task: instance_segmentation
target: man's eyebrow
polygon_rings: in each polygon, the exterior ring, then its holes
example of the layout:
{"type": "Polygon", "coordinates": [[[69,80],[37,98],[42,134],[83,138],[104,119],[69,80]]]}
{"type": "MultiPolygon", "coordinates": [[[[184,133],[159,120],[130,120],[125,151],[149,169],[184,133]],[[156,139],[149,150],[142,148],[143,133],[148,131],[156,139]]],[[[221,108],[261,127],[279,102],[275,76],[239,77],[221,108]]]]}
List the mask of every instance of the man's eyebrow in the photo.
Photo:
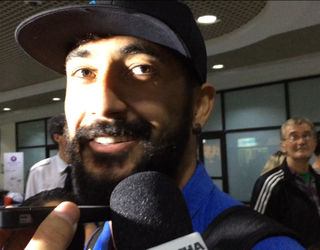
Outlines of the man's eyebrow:
{"type": "Polygon", "coordinates": [[[159,52],[157,51],[152,47],[148,45],[143,44],[138,42],[127,45],[121,48],[120,51],[123,54],[129,55],[140,54],[145,54],[155,58],[161,60],[161,57],[159,52]]]}
{"type": "Polygon", "coordinates": [[[74,58],[88,58],[92,56],[90,55],[92,55],[90,51],[86,49],[84,49],[78,48],[74,50],[69,53],[66,58],[66,62],[74,58]]]}
{"type": "MultiPolygon", "coordinates": [[[[127,55],[141,54],[145,54],[155,58],[161,60],[161,58],[160,53],[153,48],[153,47],[136,42],[123,47],[120,49],[120,53],[127,55]]],[[[92,56],[92,54],[89,50],[79,47],[68,54],[66,58],[66,62],[74,58],[88,58],[92,56]]]]}

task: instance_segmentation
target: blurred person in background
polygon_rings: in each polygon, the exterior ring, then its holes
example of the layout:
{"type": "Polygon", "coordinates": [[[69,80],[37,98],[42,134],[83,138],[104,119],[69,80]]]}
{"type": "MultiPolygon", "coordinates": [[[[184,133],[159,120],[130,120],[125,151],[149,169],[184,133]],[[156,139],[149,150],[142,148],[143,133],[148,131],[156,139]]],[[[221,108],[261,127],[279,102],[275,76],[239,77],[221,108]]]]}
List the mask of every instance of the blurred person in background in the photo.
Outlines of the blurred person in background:
{"type": "Polygon", "coordinates": [[[281,137],[280,146],[282,150],[286,155],[286,158],[280,166],[273,169],[258,178],[253,189],[251,201],[251,207],[258,212],[274,219],[297,233],[306,247],[310,247],[315,244],[320,242],[320,175],[315,172],[309,163],[317,144],[315,127],[311,121],[306,118],[300,117],[288,119],[282,126],[280,135],[281,137]]]}
{"type": "Polygon", "coordinates": [[[43,191],[65,186],[65,182],[69,172],[68,164],[69,158],[66,152],[66,138],[64,134],[64,129],[66,122],[66,118],[64,114],[60,114],[51,118],[48,122],[48,132],[53,142],[58,145],[59,149],[58,154],[52,157],[42,160],[31,167],[27,181],[25,199],[43,191]]]}
{"type": "Polygon", "coordinates": [[[281,165],[286,156],[286,154],[281,151],[277,151],[269,157],[266,163],[266,164],[263,169],[261,175],[262,175],[271,170],[281,165]]]}
{"type": "Polygon", "coordinates": [[[315,161],[312,166],[315,171],[320,172],[320,131],[317,131],[316,135],[317,141],[317,145],[314,151],[315,159],[315,161]]]}

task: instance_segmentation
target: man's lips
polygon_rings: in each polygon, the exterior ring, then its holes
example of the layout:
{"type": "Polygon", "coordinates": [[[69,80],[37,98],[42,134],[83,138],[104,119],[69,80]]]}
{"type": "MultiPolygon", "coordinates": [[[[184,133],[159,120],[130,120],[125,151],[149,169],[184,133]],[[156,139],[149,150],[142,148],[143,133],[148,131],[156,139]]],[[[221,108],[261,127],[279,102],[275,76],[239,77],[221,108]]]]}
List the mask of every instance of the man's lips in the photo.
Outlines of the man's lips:
{"type": "Polygon", "coordinates": [[[120,136],[115,136],[97,137],[92,140],[100,144],[104,145],[108,145],[118,143],[132,141],[136,138],[135,137],[130,135],[124,135],[120,136]]]}
{"type": "Polygon", "coordinates": [[[102,153],[113,153],[128,149],[132,144],[136,142],[136,138],[133,136],[125,135],[121,135],[123,136],[115,136],[97,137],[93,138],[93,139],[89,144],[92,149],[97,152],[102,153]]]}
{"type": "Polygon", "coordinates": [[[302,148],[297,148],[297,151],[304,151],[309,149],[305,147],[304,147],[302,148]]]}

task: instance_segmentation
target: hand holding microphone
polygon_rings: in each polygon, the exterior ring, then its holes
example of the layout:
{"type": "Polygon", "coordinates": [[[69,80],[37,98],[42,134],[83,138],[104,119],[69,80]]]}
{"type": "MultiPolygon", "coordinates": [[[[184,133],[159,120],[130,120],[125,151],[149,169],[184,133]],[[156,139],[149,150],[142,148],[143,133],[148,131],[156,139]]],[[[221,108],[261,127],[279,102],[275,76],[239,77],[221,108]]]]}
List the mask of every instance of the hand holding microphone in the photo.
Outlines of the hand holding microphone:
{"type": "Polygon", "coordinates": [[[22,229],[15,232],[14,230],[6,230],[0,231],[0,249],[13,250],[20,250],[24,249],[37,250],[63,250],[67,248],[76,230],[77,224],[79,217],[79,208],[74,204],[70,202],[64,202],[57,207],[41,224],[38,228],[34,234],[35,229],[29,228],[22,229]]]}

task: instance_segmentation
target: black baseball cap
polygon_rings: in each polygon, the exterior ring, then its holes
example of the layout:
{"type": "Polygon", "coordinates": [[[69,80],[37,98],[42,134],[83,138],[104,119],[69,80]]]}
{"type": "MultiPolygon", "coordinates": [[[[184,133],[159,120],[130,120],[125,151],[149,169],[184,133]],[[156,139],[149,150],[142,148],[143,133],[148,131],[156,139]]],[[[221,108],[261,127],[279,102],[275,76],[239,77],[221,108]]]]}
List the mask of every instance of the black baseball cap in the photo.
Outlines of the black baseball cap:
{"type": "Polygon", "coordinates": [[[84,37],[87,34],[96,34],[101,35],[105,34],[130,36],[140,38],[167,47],[176,51],[188,58],[200,78],[201,83],[206,83],[206,62],[207,58],[204,40],[191,11],[187,5],[177,1],[120,1],[115,0],[111,1],[93,1],[85,5],[75,5],[58,8],[42,12],[31,17],[22,22],[17,28],[15,32],[15,38],[17,42],[27,54],[45,66],[61,74],[65,74],[65,60],[76,38],[84,37]]]}

